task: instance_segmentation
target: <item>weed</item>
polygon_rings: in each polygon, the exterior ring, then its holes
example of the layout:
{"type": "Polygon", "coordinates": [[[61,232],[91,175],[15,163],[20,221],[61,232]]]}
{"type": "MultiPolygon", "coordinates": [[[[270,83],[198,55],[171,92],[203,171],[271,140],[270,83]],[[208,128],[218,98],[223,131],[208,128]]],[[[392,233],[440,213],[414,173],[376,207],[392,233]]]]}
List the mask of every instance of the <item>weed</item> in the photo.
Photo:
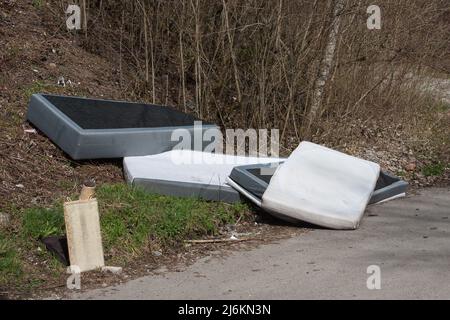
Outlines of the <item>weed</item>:
{"type": "Polygon", "coordinates": [[[45,84],[40,81],[35,81],[30,85],[29,85],[24,88],[23,87],[23,92],[27,101],[28,101],[33,94],[38,93],[43,91],[46,86],[45,84]]]}
{"type": "Polygon", "coordinates": [[[104,243],[107,248],[127,249],[123,245],[128,245],[138,251],[146,248],[151,240],[163,245],[172,245],[184,239],[189,238],[217,234],[221,225],[234,222],[247,208],[243,205],[227,205],[222,203],[208,202],[192,198],[180,198],[151,194],[140,189],[129,187],[123,184],[115,184],[113,185],[104,185],[97,190],[102,218],[101,223],[104,243]]]}
{"type": "Polygon", "coordinates": [[[23,235],[30,238],[38,239],[54,235],[59,235],[63,234],[64,230],[64,218],[61,204],[52,208],[33,208],[25,210],[23,218],[23,235]]]}
{"type": "Polygon", "coordinates": [[[433,163],[435,164],[431,164],[424,167],[422,171],[425,176],[439,176],[443,174],[445,170],[445,166],[441,163],[433,163]]]}
{"type": "Polygon", "coordinates": [[[4,235],[0,234],[0,285],[4,285],[13,280],[16,279],[22,275],[22,266],[19,259],[17,252],[13,246],[13,242],[4,235]]]}
{"type": "Polygon", "coordinates": [[[43,3],[43,1],[41,0],[32,0],[32,3],[33,7],[38,8],[38,9],[42,7],[43,3]]]}

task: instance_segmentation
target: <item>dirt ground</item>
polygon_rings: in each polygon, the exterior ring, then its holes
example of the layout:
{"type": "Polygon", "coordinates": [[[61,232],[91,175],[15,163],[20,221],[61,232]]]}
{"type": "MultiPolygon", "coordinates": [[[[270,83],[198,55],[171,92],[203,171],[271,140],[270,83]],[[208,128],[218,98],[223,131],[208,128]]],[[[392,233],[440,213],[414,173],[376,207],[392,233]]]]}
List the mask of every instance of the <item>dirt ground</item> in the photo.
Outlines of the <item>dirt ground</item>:
{"type": "Polygon", "coordinates": [[[120,160],[96,161],[72,161],[40,132],[35,132],[30,124],[25,120],[28,101],[31,94],[37,92],[49,92],[73,95],[86,95],[94,97],[106,97],[116,99],[126,99],[116,80],[117,65],[98,56],[89,53],[77,46],[78,37],[60,33],[60,26],[53,23],[54,19],[45,19],[45,9],[39,15],[27,1],[7,1],[2,3],[0,25],[0,177],[0,206],[3,210],[12,206],[23,207],[47,204],[64,195],[73,192],[85,178],[94,178],[98,183],[123,181],[120,160]],[[66,86],[57,86],[58,77],[64,77],[66,86]]]}

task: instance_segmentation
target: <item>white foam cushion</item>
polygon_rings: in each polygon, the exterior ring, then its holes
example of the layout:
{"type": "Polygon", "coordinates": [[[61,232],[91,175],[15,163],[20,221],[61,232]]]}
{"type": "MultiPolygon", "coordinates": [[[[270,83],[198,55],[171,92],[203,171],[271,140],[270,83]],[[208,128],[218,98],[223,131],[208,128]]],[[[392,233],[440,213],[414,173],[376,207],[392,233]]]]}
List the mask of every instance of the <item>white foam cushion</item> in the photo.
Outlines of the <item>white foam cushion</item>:
{"type": "Polygon", "coordinates": [[[227,183],[227,178],[235,166],[244,165],[275,162],[282,161],[278,158],[256,157],[249,157],[219,154],[188,150],[174,150],[163,153],[149,156],[131,157],[124,158],[124,169],[127,180],[130,184],[137,178],[144,179],[161,180],[179,182],[185,182],[229,187],[227,183]]]}
{"type": "Polygon", "coordinates": [[[262,198],[262,207],[270,212],[329,228],[336,229],[354,229],[358,227],[379,176],[380,168],[378,164],[347,155],[331,149],[308,142],[302,142],[298,147],[283,164],[279,166],[271,180],[269,185],[262,198]]]}

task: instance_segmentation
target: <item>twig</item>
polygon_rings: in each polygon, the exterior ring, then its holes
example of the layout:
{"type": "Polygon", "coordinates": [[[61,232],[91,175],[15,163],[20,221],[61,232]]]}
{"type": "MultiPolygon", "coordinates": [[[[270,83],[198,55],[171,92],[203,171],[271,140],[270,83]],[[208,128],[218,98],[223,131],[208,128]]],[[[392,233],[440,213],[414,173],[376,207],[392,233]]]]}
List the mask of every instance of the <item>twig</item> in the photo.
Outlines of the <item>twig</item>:
{"type": "Polygon", "coordinates": [[[64,284],[62,284],[46,287],[40,288],[40,290],[53,290],[51,289],[61,288],[66,286],[65,282],[64,284]]]}
{"type": "Polygon", "coordinates": [[[183,241],[186,243],[197,244],[218,243],[235,242],[241,242],[248,241],[256,240],[258,239],[254,238],[236,239],[225,238],[227,239],[214,239],[196,240],[187,240],[183,241]]]}

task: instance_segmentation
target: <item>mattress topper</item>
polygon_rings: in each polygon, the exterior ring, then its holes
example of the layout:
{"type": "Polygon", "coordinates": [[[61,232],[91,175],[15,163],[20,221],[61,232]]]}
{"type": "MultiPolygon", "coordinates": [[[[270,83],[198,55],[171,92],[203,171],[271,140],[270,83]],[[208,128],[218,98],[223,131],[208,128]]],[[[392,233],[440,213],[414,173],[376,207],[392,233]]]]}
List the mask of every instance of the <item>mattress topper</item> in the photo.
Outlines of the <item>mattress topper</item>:
{"type": "Polygon", "coordinates": [[[173,150],[167,152],[155,155],[139,157],[124,157],[124,164],[125,172],[129,182],[133,182],[134,179],[146,179],[185,182],[209,185],[227,185],[226,181],[228,176],[235,166],[250,164],[267,163],[280,160],[277,158],[255,157],[236,156],[232,155],[220,154],[189,150],[173,150]]]}
{"type": "Polygon", "coordinates": [[[335,229],[353,229],[357,228],[374,189],[381,169],[378,164],[351,156],[310,142],[302,142],[282,165],[277,168],[267,188],[262,197],[262,207],[270,212],[280,215],[335,229]]]}

